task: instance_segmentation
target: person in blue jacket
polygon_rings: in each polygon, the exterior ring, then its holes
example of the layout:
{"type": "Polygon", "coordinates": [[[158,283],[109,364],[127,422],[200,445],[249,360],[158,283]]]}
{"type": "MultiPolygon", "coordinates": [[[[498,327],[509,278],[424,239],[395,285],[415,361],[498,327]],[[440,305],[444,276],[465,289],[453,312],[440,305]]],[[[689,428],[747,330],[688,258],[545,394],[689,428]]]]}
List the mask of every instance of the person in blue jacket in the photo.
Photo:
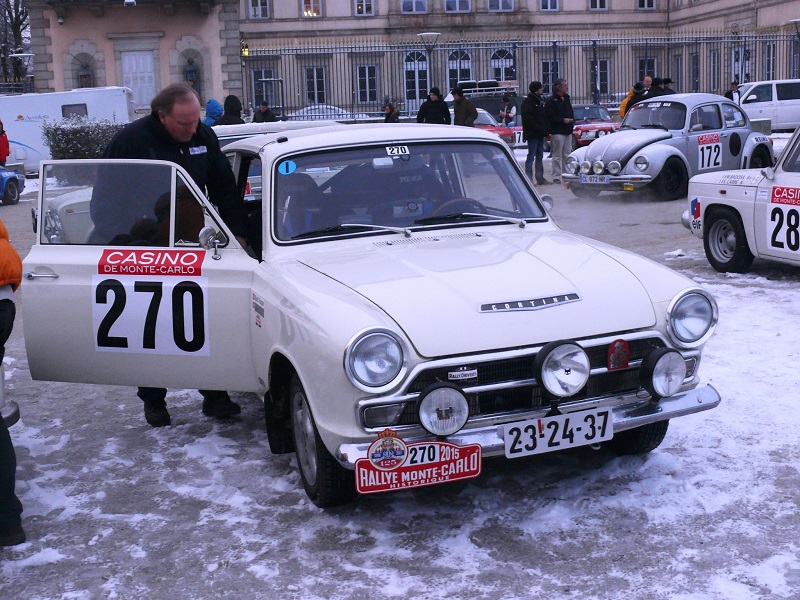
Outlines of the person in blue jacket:
{"type": "Polygon", "coordinates": [[[205,117],[201,121],[204,125],[212,126],[217,119],[223,114],[223,106],[215,99],[212,98],[207,101],[205,111],[205,117]]]}

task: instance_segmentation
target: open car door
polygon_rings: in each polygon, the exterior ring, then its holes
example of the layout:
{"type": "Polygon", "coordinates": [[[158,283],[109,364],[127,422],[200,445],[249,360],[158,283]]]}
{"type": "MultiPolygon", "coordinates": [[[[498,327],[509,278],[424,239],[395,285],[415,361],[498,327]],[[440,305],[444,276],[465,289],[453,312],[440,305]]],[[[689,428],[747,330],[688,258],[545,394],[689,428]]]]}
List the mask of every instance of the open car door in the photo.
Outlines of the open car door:
{"type": "Polygon", "coordinates": [[[257,264],[238,243],[185,171],[175,164],[159,161],[47,161],[42,164],[39,209],[35,224],[39,238],[23,262],[23,303],[24,333],[31,374],[34,379],[105,384],[254,391],[261,389],[254,371],[249,317],[253,268],[257,264]]]}

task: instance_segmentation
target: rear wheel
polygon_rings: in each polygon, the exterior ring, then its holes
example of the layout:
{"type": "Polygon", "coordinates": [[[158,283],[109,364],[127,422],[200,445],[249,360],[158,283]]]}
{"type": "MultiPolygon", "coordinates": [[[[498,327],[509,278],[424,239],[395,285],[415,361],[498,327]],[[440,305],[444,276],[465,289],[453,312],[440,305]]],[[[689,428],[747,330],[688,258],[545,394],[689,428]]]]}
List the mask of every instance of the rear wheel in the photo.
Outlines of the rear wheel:
{"type": "Polygon", "coordinates": [[[305,490],[309,498],[320,508],[332,507],[350,502],[357,496],[354,473],[341,466],[327,450],[320,437],[313,418],[304,389],[298,378],[294,376],[291,384],[290,393],[292,423],[298,466],[305,490]]]}
{"type": "Polygon", "coordinates": [[[720,208],[713,211],[706,219],[703,238],[705,254],[712,268],[720,272],[746,272],[755,258],[749,248],[741,219],[736,212],[728,208],[720,208]]]}
{"type": "Polygon", "coordinates": [[[5,205],[14,205],[18,203],[20,198],[19,187],[17,182],[13,180],[9,180],[6,184],[5,193],[2,202],[5,205]]]}
{"type": "Polygon", "coordinates": [[[671,156],[665,163],[661,171],[651,184],[651,188],[657,197],[657,199],[666,200],[674,200],[686,196],[688,192],[688,175],[684,165],[680,159],[671,156]]]}
{"type": "Polygon", "coordinates": [[[621,455],[634,455],[647,453],[657,448],[663,441],[667,432],[669,421],[665,420],[624,431],[614,435],[614,437],[606,443],[607,447],[616,454],[621,455]]]}

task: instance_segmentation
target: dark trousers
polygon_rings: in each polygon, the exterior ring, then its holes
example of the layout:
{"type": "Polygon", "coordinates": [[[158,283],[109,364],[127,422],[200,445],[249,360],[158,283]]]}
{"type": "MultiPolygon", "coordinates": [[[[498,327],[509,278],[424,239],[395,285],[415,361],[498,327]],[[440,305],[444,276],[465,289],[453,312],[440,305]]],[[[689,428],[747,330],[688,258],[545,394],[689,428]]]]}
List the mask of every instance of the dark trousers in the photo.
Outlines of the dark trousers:
{"type": "MultiPolygon", "coordinates": [[[[137,396],[145,402],[164,402],[167,391],[166,388],[138,387],[137,396]]],[[[198,390],[205,399],[211,400],[215,400],[223,395],[227,396],[227,392],[223,391],[203,390],[198,390]]]]}
{"type": "MultiPolygon", "coordinates": [[[[4,420],[0,416],[0,528],[20,524],[20,516],[23,509],[21,503],[15,494],[16,455],[9,432],[4,420]]],[[[10,300],[1,300],[0,305],[0,362],[4,356],[5,345],[12,331],[16,312],[15,304],[10,300]]],[[[5,382],[0,382],[1,386],[5,382]]]]}
{"type": "Polygon", "coordinates": [[[527,139],[528,151],[525,163],[525,168],[526,174],[533,179],[537,184],[541,184],[544,180],[543,162],[544,146],[545,137],[537,137],[527,139]],[[535,178],[533,177],[534,173],[535,168],[535,178]]]}

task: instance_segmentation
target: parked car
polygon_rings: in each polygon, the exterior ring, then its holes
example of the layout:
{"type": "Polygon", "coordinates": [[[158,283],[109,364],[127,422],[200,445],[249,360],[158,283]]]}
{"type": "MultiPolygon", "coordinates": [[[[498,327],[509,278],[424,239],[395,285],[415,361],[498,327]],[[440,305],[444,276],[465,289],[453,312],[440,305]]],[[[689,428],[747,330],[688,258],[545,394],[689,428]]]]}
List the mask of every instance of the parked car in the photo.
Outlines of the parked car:
{"type": "Polygon", "coordinates": [[[212,127],[222,147],[239,140],[266,133],[274,133],[284,131],[292,131],[305,128],[338,125],[338,121],[332,120],[319,120],[305,121],[299,120],[297,121],[281,121],[227,125],[220,125],[212,127]]]}
{"type": "MultiPolygon", "coordinates": [[[[597,139],[618,130],[621,125],[611,115],[605,106],[590,104],[580,104],[573,107],[575,121],[573,131],[572,150],[585,146],[597,139]]],[[[511,127],[514,134],[514,147],[524,147],[528,145],[522,141],[522,126],[511,127]]],[[[547,135],[544,148],[545,152],[550,152],[551,137],[547,135]]]]}
{"type": "Polygon", "coordinates": [[[628,110],[618,132],[598,139],[589,145],[572,152],[567,160],[562,179],[579,198],[593,196],[602,191],[634,191],[646,186],[658,199],[673,200],[686,195],[689,179],[697,173],[742,168],[762,168],[772,164],[773,152],[768,136],[754,131],[747,117],[739,106],[721,96],[710,94],[674,94],[641,101],[628,110]]]}
{"type": "Polygon", "coordinates": [[[770,119],[772,131],[794,131],[800,123],[800,79],[787,79],[766,81],[749,82],[744,90],[740,89],[741,94],[740,105],[750,119],[770,119]]]}
{"type": "Polygon", "coordinates": [[[37,240],[24,261],[24,331],[30,371],[33,379],[254,392],[264,398],[268,439],[272,453],[294,452],[307,496],[320,507],[351,501],[357,494],[399,490],[479,476],[483,456],[519,457],[600,443],[620,454],[648,453],[662,443],[670,419],[716,407],[721,396],[697,377],[703,347],[715,328],[719,312],[712,296],[687,278],[647,259],[561,230],[499,137],[474,128],[402,124],[337,126],[254,136],[226,146],[241,191],[255,161],[261,165],[264,192],[256,223],[263,248],[254,259],[243,249],[181,166],[158,161],[48,161],[42,168],[39,215],[45,214],[71,181],[91,196],[96,183],[113,172],[119,179],[120,202],[104,204],[130,210],[114,221],[117,241],[67,243],[47,237],[39,218],[37,240]],[[118,245],[119,235],[132,239],[134,228],[140,238],[132,245],[118,245]],[[142,220],[152,225],[153,236],[143,237],[142,220]]]}
{"type": "Polygon", "coordinates": [[[726,171],[695,176],[689,182],[689,207],[682,217],[682,222],[693,235],[702,237],[706,256],[713,269],[722,272],[744,272],[749,269],[755,257],[800,266],[800,141],[797,130],[774,167],[738,171],[726,171]]]}
{"type": "Polygon", "coordinates": [[[370,115],[363,113],[354,113],[332,105],[324,104],[313,104],[286,115],[286,120],[332,120],[342,122],[346,122],[362,120],[370,120],[370,115]]]}
{"type": "Polygon", "coordinates": [[[0,167],[0,197],[3,205],[13,205],[19,203],[20,195],[25,187],[25,175],[15,170],[11,170],[4,167],[0,167]]]}
{"type": "MultiPolygon", "coordinates": [[[[480,108],[476,108],[478,116],[475,122],[475,128],[482,129],[491,132],[498,136],[510,146],[514,141],[514,136],[511,128],[499,124],[493,116],[487,111],[480,108]]],[[[450,110],[451,124],[454,114],[452,107],[450,110]]]]}

